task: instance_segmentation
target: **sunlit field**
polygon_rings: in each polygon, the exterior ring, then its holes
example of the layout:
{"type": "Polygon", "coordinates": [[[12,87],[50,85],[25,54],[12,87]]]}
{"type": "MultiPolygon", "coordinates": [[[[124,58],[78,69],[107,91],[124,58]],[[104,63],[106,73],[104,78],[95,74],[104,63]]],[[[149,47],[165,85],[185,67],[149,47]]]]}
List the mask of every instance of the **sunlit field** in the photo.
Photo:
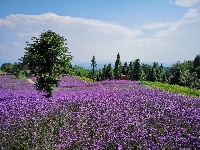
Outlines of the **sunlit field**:
{"type": "Polygon", "coordinates": [[[191,97],[163,91],[158,89],[154,89],[146,86],[137,81],[117,80],[94,82],[86,82],[77,78],[68,76],[63,77],[51,98],[45,98],[44,93],[40,93],[36,91],[34,85],[24,80],[14,79],[13,76],[0,76],[0,149],[4,150],[11,149],[78,149],[82,149],[86,150],[95,149],[123,150],[128,149],[185,149],[200,149],[200,98],[191,97]]]}

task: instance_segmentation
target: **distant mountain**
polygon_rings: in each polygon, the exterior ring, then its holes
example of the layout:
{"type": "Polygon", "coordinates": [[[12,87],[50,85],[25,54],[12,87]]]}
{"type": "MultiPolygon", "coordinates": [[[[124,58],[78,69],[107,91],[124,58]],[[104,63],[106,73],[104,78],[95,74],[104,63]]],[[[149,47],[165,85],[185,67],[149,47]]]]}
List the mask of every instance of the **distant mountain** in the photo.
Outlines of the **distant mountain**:
{"type": "MultiPolygon", "coordinates": [[[[73,66],[77,65],[76,66],[84,67],[82,68],[88,69],[92,69],[91,63],[89,62],[85,62],[73,61],[72,64],[73,66]]],[[[99,69],[103,68],[105,64],[108,64],[106,63],[97,63],[97,67],[96,65],[97,69],[99,69]]]]}
{"type": "MultiPolygon", "coordinates": [[[[77,65],[76,66],[84,67],[82,68],[88,69],[92,69],[91,64],[90,62],[85,62],[73,61],[72,64],[73,66],[77,65]]],[[[114,69],[114,66],[115,62],[102,62],[97,62],[97,69],[99,69],[103,68],[105,64],[108,65],[110,63],[111,63],[111,64],[114,69]]],[[[168,68],[166,67],[171,67],[173,63],[162,63],[164,69],[168,68]]],[[[152,65],[153,63],[153,61],[143,61],[145,62],[140,62],[142,63],[152,65]]],[[[125,62],[122,62],[122,66],[124,63],[125,62]]],[[[129,61],[126,62],[129,64],[129,61]]],[[[161,64],[160,62],[159,65],[161,64]]]]}
{"type": "MultiPolygon", "coordinates": [[[[84,62],[76,61],[72,61],[72,65],[75,66],[75,65],[78,66],[82,67],[86,69],[92,69],[91,64],[91,62],[84,62]]],[[[105,64],[108,65],[110,63],[111,63],[111,64],[114,69],[114,66],[115,62],[111,61],[112,62],[108,62],[107,61],[105,62],[97,62],[97,69],[99,69],[103,68],[105,64]]],[[[19,62],[19,60],[0,60],[0,66],[4,63],[10,63],[14,64],[15,62],[19,62]]],[[[162,63],[164,68],[164,69],[168,67],[171,67],[173,63],[162,63]]],[[[143,61],[145,62],[140,62],[143,63],[151,65],[153,64],[153,61],[143,61]]],[[[123,60],[122,62],[122,66],[124,64],[123,60]]],[[[129,61],[126,62],[129,64],[129,61]]],[[[159,64],[161,64],[160,62],[159,64]]]]}

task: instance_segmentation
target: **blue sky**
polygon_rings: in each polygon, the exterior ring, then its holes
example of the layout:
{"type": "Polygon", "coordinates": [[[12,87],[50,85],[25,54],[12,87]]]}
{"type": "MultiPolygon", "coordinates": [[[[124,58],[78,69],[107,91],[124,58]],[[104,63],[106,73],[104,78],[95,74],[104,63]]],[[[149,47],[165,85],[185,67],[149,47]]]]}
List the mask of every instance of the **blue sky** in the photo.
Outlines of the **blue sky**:
{"type": "Polygon", "coordinates": [[[26,45],[26,41],[30,41],[32,36],[38,36],[45,30],[52,30],[67,38],[69,50],[74,57],[74,61],[79,62],[89,62],[94,54],[98,62],[108,62],[115,61],[118,51],[123,61],[132,61],[138,58],[142,61],[156,61],[162,63],[173,63],[177,61],[192,60],[198,54],[200,54],[200,0],[0,0],[0,60],[14,61],[23,56],[24,52],[24,48],[26,45]]]}

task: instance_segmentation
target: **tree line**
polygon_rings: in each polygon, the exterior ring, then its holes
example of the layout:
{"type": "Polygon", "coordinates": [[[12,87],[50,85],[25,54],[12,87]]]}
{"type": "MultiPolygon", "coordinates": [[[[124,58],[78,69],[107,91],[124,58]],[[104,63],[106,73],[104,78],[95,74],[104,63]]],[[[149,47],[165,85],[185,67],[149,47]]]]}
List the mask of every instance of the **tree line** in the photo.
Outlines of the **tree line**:
{"type": "Polygon", "coordinates": [[[62,74],[67,74],[75,76],[85,77],[90,78],[94,81],[109,80],[115,79],[117,80],[122,79],[133,80],[150,81],[154,82],[156,81],[165,83],[176,84],[182,86],[186,86],[192,88],[200,89],[200,55],[197,55],[193,60],[189,61],[185,61],[182,63],[178,62],[174,64],[170,68],[164,69],[162,64],[155,62],[151,65],[142,63],[141,64],[139,59],[137,59],[128,63],[126,62],[122,64],[119,52],[118,54],[113,68],[111,63],[105,64],[102,69],[96,69],[97,63],[94,55],[92,58],[91,63],[92,71],[78,66],[72,66],[71,62],[73,57],[68,50],[66,41],[68,40],[53,31],[49,30],[40,34],[38,38],[36,37],[32,37],[32,43],[26,42],[27,46],[24,48],[25,50],[24,56],[20,58],[18,63],[10,64],[12,63],[4,63],[0,68],[0,73],[4,72],[16,74],[14,75],[18,78],[28,77],[28,75],[33,74],[37,76],[37,82],[35,85],[38,90],[47,92],[47,97],[51,97],[54,89],[57,85],[62,74]]]}
{"type": "MultiPolygon", "coordinates": [[[[91,70],[78,66],[73,66],[69,62],[68,67],[63,69],[63,74],[68,74],[70,75],[84,77],[92,79],[93,81],[110,80],[114,79],[119,80],[124,74],[125,78],[122,79],[132,80],[149,81],[154,82],[156,81],[164,83],[174,84],[191,88],[200,89],[200,55],[196,55],[195,59],[182,62],[178,62],[174,63],[171,67],[164,68],[162,64],[155,62],[151,65],[143,63],[140,63],[140,59],[137,59],[128,63],[126,62],[122,63],[120,58],[120,54],[118,52],[117,58],[113,67],[111,63],[105,64],[103,68],[99,69],[95,69],[97,65],[94,55],[92,58],[91,63],[92,68],[91,70]]],[[[15,74],[18,78],[27,76],[30,72],[27,68],[26,70],[21,62],[12,64],[10,63],[5,63],[1,65],[0,70],[4,72],[11,73],[15,74]]]]}
{"type": "Polygon", "coordinates": [[[195,59],[182,62],[178,62],[174,64],[170,67],[166,68],[163,67],[162,63],[155,62],[151,65],[143,63],[140,63],[140,59],[137,59],[128,63],[126,62],[122,64],[120,59],[120,55],[118,52],[117,57],[117,58],[115,62],[114,67],[112,67],[111,63],[105,64],[103,68],[95,71],[95,78],[97,81],[104,80],[118,79],[122,79],[122,77],[126,77],[127,80],[132,80],[149,81],[154,82],[156,81],[164,83],[174,84],[182,86],[184,86],[192,88],[200,89],[200,55],[196,55],[195,59]]]}

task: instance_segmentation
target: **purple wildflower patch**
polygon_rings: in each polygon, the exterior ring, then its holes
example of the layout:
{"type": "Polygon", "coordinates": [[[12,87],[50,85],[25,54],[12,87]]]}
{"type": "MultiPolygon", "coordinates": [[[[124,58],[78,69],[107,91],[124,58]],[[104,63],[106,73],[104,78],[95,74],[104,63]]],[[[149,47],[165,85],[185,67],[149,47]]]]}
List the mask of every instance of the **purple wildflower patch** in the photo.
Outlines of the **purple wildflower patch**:
{"type": "Polygon", "coordinates": [[[49,149],[126,149],[200,149],[200,98],[188,97],[166,92],[156,89],[152,89],[145,86],[136,81],[118,80],[94,82],[95,83],[88,83],[70,76],[66,76],[62,78],[52,97],[48,99],[43,96],[43,94],[36,91],[34,85],[22,80],[14,79],[8,76],[0,76],[0,149],[40,149],[44,148],[49,149]]]}

